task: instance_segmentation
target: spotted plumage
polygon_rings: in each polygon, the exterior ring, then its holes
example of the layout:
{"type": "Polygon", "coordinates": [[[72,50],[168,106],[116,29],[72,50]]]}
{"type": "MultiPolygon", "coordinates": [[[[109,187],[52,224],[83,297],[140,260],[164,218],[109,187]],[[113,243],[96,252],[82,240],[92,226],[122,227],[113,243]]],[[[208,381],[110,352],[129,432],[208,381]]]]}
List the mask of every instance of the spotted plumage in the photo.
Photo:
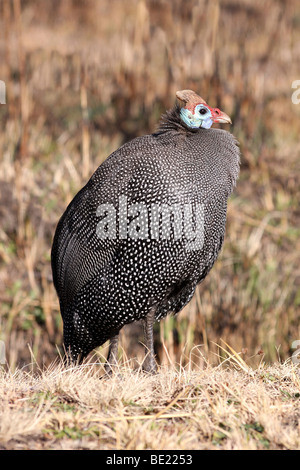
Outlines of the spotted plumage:
{"type": "Polygon", "coordinates": [[[239,150],[235,138],[225,130],[190,127],[187,121],[182,119],[181,111],[199,95],[185,89],[184,99],[176,94],[181,102],[163,116],[159,129],[154,134],[136,138],[122,146],[108,157],[69,205],[58,224],[52,247],[52,266],[54,283],[58,294],[64,326],[64,344],[72,359],[81,360],[93,349],[112,338],[111,359],[117,348],[117,334],[123,326],[136,320],[145,319],[146,344],[151,352],[147,370],[154,370],[152,327],[152,321],[161,319],[169,313],[178,313],[192,297],[198,283],[204,279],[212,267],[222,246],[225,231],[227,200],[236,182],[239,171],[239,150]]]}

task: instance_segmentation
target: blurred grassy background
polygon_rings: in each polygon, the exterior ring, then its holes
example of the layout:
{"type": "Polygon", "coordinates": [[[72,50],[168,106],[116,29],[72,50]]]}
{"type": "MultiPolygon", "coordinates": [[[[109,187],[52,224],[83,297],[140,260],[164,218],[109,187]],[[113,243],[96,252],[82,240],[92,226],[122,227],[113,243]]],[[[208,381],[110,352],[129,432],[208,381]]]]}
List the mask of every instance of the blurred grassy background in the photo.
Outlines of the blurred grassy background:
{"type": "MultiPolygon", "coordinates": [[[[154,131],[161,113],[174,104],[176,89],[192,88],[208,101],[211,106],[218,106],[232,117],[232,131],[241,143],[242,163],[240,179],[229,204],[226,241],[219,260],[188,306],[175,318],[171,316],[156,326],[156,337],[164,342],[166,348],[158,347],[160,361],[186,361],[190,354],[195,363],[201,361],[201,354],[214,360],[220,338],[226,341],[247,360],[259,361],[262,353],[267,361],[290,357],[292,341],[300,338],[300,208],[300,106],[292,103],[292,82],[300,77],[300,9],[298,0],[210,0],[126,0],[53,0],[49,2],[30,0],[0,0],[0,77],[7,85],[7,105],[0,105],[0,191],[0,339],[5,341],[7,357],[12,367],[30,361],[30,348],[39,362],[49,363],[57,354],[56,345],[62,345],[62,326],[57,299],[52,283],[50,263],[50,248],[56,224],[68,203],[102,161],[121,144],[133,137],[154,131]]],[[[129,357],[138,355],[143,348],[136,343],[141,338],[139,326],[124,328],[122,343],[129,357]]]]}

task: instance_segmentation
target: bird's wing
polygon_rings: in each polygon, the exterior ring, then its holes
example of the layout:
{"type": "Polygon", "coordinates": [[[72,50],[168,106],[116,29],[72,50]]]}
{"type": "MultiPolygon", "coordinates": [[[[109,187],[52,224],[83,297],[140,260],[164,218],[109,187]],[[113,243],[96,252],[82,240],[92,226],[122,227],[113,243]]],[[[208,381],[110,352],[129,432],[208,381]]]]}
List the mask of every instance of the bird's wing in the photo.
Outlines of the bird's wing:
{"type": "Polygon", "coordinates": [[[133,177],[131,159],[126,160],[126,156],[130,154],[130,149],[125,148],[120,152],[114,152],[96,171],[85,187],[81,189],[71,202],[58,223],[52,246],[51,259],[54,284],[58,294],[62,307],[67,306],[72,300],[75,294],[90,280],[96,275],[103,273],[104,276],[112,260],[117,254],[122,241],[116,237],[102,238],[97,231],[98,225],[105,212],[106,205],[114,209],[119,196],[126,193],[126,189],[133,177]],[[99,211],[99,207],[104,209],[99,211]]]}

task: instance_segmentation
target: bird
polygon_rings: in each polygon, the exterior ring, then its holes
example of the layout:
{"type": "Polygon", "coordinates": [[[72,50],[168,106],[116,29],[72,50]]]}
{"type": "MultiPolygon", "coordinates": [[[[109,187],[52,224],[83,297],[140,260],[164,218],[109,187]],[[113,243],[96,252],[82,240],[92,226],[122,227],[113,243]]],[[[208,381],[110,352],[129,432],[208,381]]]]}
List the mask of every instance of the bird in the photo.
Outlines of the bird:
{"type": "Polygon", "coordinates": [[[80,364],[89,353],[109,340],[109,347],[105,368],[109,373],[117,362],[119,332],[125,325],[142,319],[144,333],[145,357],[143,361],[143,371],[156,374],[158,368],[154,349],[153,324],[170,314],[177,315],[193,296],[197,285],[204,280],[215,263],[224,241],[228,200],[237,182],[240,166],[240,154],[239,143],[231,133],[223,129],[211,127],[216,123],[232,123],[230,117],[219,109],[210,107],[195,91],[187,90],[176,91],[176,103],[162,115],[157,128],[152,134],[136,137],[115,151],[98,167],[84,187],[75,195],[58,222],[51,250],[51,260],[54,285],[58,295],[63,323],[63,343],[68,361],[80,364]]]}

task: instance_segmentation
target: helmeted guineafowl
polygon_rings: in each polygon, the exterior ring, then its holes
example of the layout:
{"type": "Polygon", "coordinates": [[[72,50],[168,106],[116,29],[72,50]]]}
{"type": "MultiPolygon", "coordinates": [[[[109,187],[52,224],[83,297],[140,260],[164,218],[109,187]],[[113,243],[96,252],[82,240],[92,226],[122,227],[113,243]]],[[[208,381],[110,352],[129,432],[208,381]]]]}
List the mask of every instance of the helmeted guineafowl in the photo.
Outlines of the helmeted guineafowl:
{"type": "Polygon", "coordinates": [[[227,205],[227,200],[238,178],[240,154],[237,141],[229,132],[218,129],[210,129],[213,123],[231,123],[230,118],[218,109],[209,107],[203,99],[190,89],[175,93],[179,101],[174,108],[163,115],[157,132],[133,139],[111,154],[99,167],[69,205],[58,223],[52,247],[52,265],[54,284],[59,298],[64,328],[64,344],[69,358],[79,362],[93,349],[110,339],[107,367],[115,361],[118,344],[118,333],[124,325],[140,319],[144,319],[145,343],[148,353],[144,362],[144,369],[150,371],[156,370],[153,346],[153,322],[164,317],[169,313],[178,313],[191,299],[197,286],[206,276],[216,260],[224,239],[227,205]]]}

